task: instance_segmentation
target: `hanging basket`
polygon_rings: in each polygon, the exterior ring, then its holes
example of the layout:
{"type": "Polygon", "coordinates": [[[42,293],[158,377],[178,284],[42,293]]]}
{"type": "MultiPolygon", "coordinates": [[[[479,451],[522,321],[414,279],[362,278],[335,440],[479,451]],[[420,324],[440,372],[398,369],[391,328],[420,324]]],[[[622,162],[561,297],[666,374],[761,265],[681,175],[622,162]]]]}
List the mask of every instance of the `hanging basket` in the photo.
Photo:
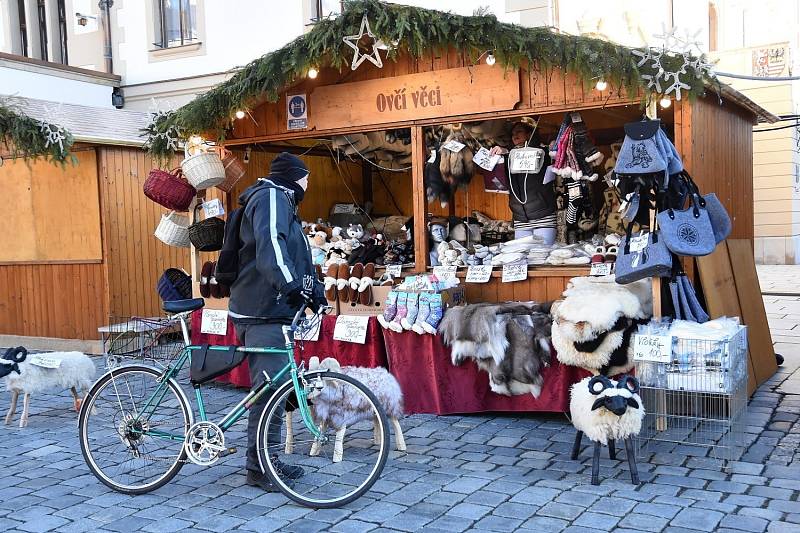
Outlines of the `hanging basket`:
{"type": "Polygon", "coordinates": [[[205,189],[219,185],[225,180],[225,169],[219,155],[214,151],[202,151],[194,155],[190,155],[188,145],[185,150],[186,156],[181,166],[184,175],[192,186],[199,190],[205,189]]]}
{"type": "Polygon", "coordinates": [[[188,227],[189,223],[188,216],[180,215],[172,211],[166,215],[162,215],[161,220],[154,233],[157,238],[166,244],[171,246],[189,248],[190,244],[188,227]]]}
{"type": "Polygon", "coordinates": [[[173,301],[191,298],[192,292],[191,276],[179,269],[175,268],[168,268],[162,275],[157,284],[157,290],[162,301],[173,301]]]}
{"type": "Polygon", "coordinates": [[[156,168],[151,170],[143,185],[143,189],[145,196],[168,209],[176,211],[187,211],[192,201],[196,194],[196,189],[183,178],[181,169],[179,168],[169,172],[156,168]]]}
{"type": "MultiPolygon", "coordinates": [[[[225,222],[218,217],[213,217],[198,221],[190,225],[188,229],[188,235],[191,243],[198,251],[205,252],[209,252],[218,251],[222,248],[224,233],[225,222]]],[[[197,206],[195,209],[195,219],[197,219],[197,206]]]]}
{"type": "Polygon", "coordinates": [[[225,172],[225,181],[215,186],[219,189],[227,193],[231,191],[239,180],[245,176],[246,170],[244,164],[230,151],[219,146],[218,150],[225,172]]]}

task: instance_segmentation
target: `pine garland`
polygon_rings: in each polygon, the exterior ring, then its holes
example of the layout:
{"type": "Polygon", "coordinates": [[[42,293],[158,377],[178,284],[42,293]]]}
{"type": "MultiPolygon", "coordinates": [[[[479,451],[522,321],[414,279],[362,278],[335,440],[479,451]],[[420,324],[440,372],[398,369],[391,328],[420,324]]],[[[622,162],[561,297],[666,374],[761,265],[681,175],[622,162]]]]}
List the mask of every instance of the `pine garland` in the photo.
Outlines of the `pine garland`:
{"type": "MultiPolygon", "coordinates": [[[[156,116],[148,131],[147,149],[157,157],[169,156],[171,151],[164,141],[153,136],[177,129],[187,135],[209,133],[222,140],[232,124],[232,118],[237,110],[246,109],[258,101],[277,101],[282,90],[305,76],[309,68],[332,67],[340,69],[350,62],[352,50],[343,44],[342,38],[359,27],[364,14],[368,15],[373,33],[385,43],[397,42],[399,46],[388,48],[388,58],[395,60],[404,51],[417,58],[432,50],[443,52],[452,47],[466,51],[474,61],[487,50],[493,51],[498,64],[507,69],[515,69],[526,63],[542,68],[553,67],[572,72],[588,87],[601,77],[632,96],[647,85],[640,76],[658,74],[648,65],[639,66],[631,48],[594,38],[563,34],[546,27],[525,27],[500,22],[491,14],[466,16],[372,0],[350,0],[338,17],[318,21],[310,32],[297,38],[282,48],[258,58],[239,70],[228,80],[172,113],[156,116]]],[[[695,80],[688,92],[692,97],[703,93],[705,84],[712,81],[706,74],[689,66],[686,77],[695,80]]],[[[672,72],[685,68],[683,56],[679,55],[664,55],[661,64],[662,68],[672,72]]]]}
{"type": "Polygon", "coordinates": [[[0,139],[12,152],[13,157],[21,157],[26,160],[43,157],[55,163],[64,164],[68,161],[74,161],[70,149],[74,142],[72,134],[59,126],[43,122],[32,118],[3,102],[0,102],[0,139]],[[53,142],[50,135],[52,131],[64,136],[60,142],[53,142]]]}

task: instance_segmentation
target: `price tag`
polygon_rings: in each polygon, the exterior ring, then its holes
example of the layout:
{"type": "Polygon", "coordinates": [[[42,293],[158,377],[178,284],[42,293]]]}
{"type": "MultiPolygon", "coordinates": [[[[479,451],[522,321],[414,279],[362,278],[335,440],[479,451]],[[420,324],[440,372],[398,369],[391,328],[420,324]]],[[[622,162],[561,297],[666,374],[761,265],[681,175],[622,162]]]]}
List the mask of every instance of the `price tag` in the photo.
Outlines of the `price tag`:
{"type": "Polygon", "coordinates": [[[540,148],[527,147],[523,148],[512,149],[509,154],[508,160],[509,168],[511,173],[538,173],[541,169],[544,162],[544,150],[540,148]]]}
{"type": "Polygon", "coordinates": [[[528,264],[521,264],[519,265],[503,265],[502,282],[505,283],[526,280],[528,276],[528,264]]]}
{"type": "Polygon", "coordinates": [[[333,336],[334,340],[353,343],[365,344],[369,317],[365,316],[338,315],[336,321],[333,336]]]}
{"type": "Polygon", "coordinates": [[[225,211],[222,205],[222,202],[218,199],[212,199],[201,204],[205,217],[207,218],[224,215],[225,211]]]}
{"type": "Polygon", "coordinates": [[[355,214],[357,211],[357,206],[354,204],[349,204],[339,203],[334,205],[333,210],[333,214],[355,214]]]}
{"type": "Polygon", "coordinates": [[[427,161],[429,163],[434,163],[436,159],[436,150],[432,149],[431,150],[431,154],[427,161]]]}
{"type": "Polygon", "coordinates": [[[647,247],[649,240],[649,233],[644,233],[630,238],[630,244],[629,248],[631,252],[639,252],[643,250],[647,247]]]}
{"type": "Polygon", "coordinates": [[[473,157],[473,161],[475,164],[488,171],[491,171],[501,159],[501,155],[491,155],[489,150],[483,147],[481,147],[478,151],[473,157]]]}
{"type": "Polygon", "coordinates": [[[457,267],[455,266],[433,266],[433,274],[439,281],[443,281],[455,279],[456,275],[457,267]]]}
{"type": "Polygon", "coordinates": [[[455,140],[450,140],[441,146],[446,149],[456,153],[462,150],[466,145],[455,140]]]}
{"type": "Polygon", "coordinates": [[[468,267],[465,281],[468,283],[485,283],[489,281],[491,277],[492,269],[492,265],[473,265],[468,267]]]}
{"type": "Polygon", "coordinates": [[[27,359],[31,364],[45,368],[54,369],[59,368],[61,364],[61,360],[55,358],[40,354],[31,354],[27,359]]]}
{"type": "Polygon", "coordinates": [[[309,341],[314,342],[318,340],[321,328],[322,320],[315,320],[314,322],[301,332],[300,330],[296,330],[294,334],[294,339],[298,341],[309,341]]]}
{"type": "Polygon", "coordinates": [[[226,335],[227,331],[227,327],[228,311],[222,310],[203,309],[202,313],[201,328],[201,333],[217,335],[226,335]]]}
{"type": "Polygon", "coordinates": [[[386,273],[391,276],[394,277],[401,277],[402,265],[398,264],[393,264],[395,265],[387,265],[386,268],[386,273]]]}
{"type": "Polygon", "coordinates": [[[578,123],[582,122],[582,118],[580,114],[576,112],[572,112],[571,114],[570,112],[570,116],[572,123],[578,123]]]}
{"type": "Polygon", "coordinates": [[[596,263],[591,265],[590,270],[590,276],[605,276],[611,274],[614,263],[596,263]]]}
{"type": "Polygon", "coordinates": [[[634,361],[647,361],[661,363],[667,363],[671,362],[672,356],[672,336],[666,335],[646,335],[638,334],[634,336],[634,361]]]}

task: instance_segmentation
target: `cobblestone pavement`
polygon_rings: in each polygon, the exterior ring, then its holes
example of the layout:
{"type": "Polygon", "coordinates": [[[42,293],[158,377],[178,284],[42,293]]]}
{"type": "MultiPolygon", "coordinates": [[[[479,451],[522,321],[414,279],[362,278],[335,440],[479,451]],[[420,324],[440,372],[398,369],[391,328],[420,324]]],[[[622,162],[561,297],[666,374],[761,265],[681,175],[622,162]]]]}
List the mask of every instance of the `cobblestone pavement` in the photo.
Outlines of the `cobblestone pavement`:
{"type": "MultiPolygon", "coordinates": [[[[757,531],[783,532],[800,531],[800,423],[800,395],[782,393],[779,385],[790,380],[800,363],[797,344],[783,343],[787,363],[752,397],[747,418],[747,452],[725,472],[685,447],[663,451],[639,462],[642,486],[630,486],[624,452],[618,454],[621,461],[601,460],[601,486],[590,486],[590,454],[585,447],[580,462],[568,458],[575,431],[564,416],[409,416],[402,421],[408,444],[408,453],[393,452],[381,479],[367,495],[343,509],[313,511],[290,503],[282,495],[266,494],[244,484],[242,452],[206,470],[188,464],[170,484],[146,496],[131,497],[112,492],[90,475],[79,451],[75,414],[69,393],[33,396],[29,427],[3,426],[0,438],[0,531],[132,531],[159,532],[193,530],[224,531],[232,530],[317,532],[410,531],[566,531],[570,532],[625,531],[757,531]]],[[[210,412],[223,412],[241,397],[241,390],[215,385],[207,390],[210,412]]],[[[244,421],[226,433],[232,443],[244,444],[244,421]]],[[[766,299],[773,312],[792,302],[766,299]]],[[[2,404],[7,406],[10,394],[2,392],[2,404]]]]}

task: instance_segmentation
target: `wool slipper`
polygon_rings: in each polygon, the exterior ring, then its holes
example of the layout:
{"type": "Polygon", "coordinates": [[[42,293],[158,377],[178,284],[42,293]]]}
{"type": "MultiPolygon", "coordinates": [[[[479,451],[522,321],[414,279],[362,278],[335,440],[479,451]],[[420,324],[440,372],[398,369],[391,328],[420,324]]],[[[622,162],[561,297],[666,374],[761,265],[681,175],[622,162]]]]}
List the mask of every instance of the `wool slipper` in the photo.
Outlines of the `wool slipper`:
{"type": "Polygon", "coordinates": [[[348,287],[349,273],[350,269],[347,263],[342,263],[338,265],[337,272],[337,289],[339,302],[344,303],[349,303],[349,285],[348,287]]]}
{"type": "Polygon", "coordinates": [[[201,276],[199,285],[199,289],[200,293],[203,298],[210,298],[210,288],[209,283],[210,279],[213,275],[213,262],[208,261],[203,264],[201,272],[201,276]]]}
{"type": "Polygon", "coordinates": [[[373,296],[372,291],[372,286],[374,282],[373,278],[375,273],[375,263],[367,263],[364,268],[362,277],[360,281],[358,290],[359,294],[359,301],[361,304],[366,306],[371,304],[373,296]]]}
{"type": "Polygon", "coordinates": [[[364,266],[362,263],[357,263],[352,267],[350,276],[348,280],[349,288],[349,301],[354,303],[358,301],[359,294],[358,291],[362,276],[363,276],[364,266]]]}
{"type": "Polygon", "coordinates": [[[599,264],[604,263],[607,252],[606,248],[603,246],[597,246],[591,258],[591,264],[599,264]]]}
{"type": "Polygon", "coordinates": [[[222,289],[213,275],[209,281],[210,294],[212,298],[222,298],[222,289]]]}
{"type": "Polygon", "coordinates": [[[618,253],[618,247],[616,246],[610,246],[607,250],[606,254],[605,255],[605,262],[612,263],[616,262],[617,257],[618,253]]]}
{"type": "Polygon", "coordinates": [[[336,300],[337,281],[338,265],[334,264],[330,264],[327,270],[327,274],[324,278],[324,287],[326,299],[331,302],[336,300]]]}

